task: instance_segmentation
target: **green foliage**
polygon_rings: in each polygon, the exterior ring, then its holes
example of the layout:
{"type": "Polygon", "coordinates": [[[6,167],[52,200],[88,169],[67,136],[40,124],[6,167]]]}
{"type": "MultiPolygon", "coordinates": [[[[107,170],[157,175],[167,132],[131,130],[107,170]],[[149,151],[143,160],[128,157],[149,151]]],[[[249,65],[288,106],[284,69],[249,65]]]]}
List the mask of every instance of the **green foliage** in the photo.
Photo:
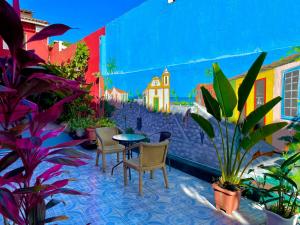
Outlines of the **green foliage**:
{"type": "Polygon", "coordinates": [[[203,87],[201,89],[207,111],[212,117],[216,119],[222,143],[221,149],[219,149],[215,143],[214,137],[215,137],[214,127],[211,125],[210,121],[201,116],[196,114],[192,114],[193,118],[206,133],[211,140],[216,151],[221,171],[220,185],[225,187],[236,186],[240,185],[241,179],[247,167],[257,158],[263,156],[271,156],[274,152],[268,152],[262,153],[258,151],[253,154],[251,159],[245,163],[246,157],[249,153],[251,148],[261,140],[283,128],[287,123],[283,122],[266,125],[255,131],[252,129],[258,121],[262,118],[280,101],[279,97],[258,108],[246,117],[245,122],[241,121],[241,116],[242,110],[239,110],[239,115],[237,123],[235,125],[233,136],[230,136],[228,130],[228,118],[233,115],[233,111],[237,104],[237,99],[239,99],[238,108],[243,109],[252,88],[255,80],[259,72],[266,54],[267,53],[262,53],[250,68],[241,85],[244,88],[239,88],[238,95],[237,97],[230,83],[218,65],[213,63],[214,79],[213,87],[217,98],[213,98],[209,92],[203,87]],[[225,123],[225,134],[222,128],[221,123],[222,119],[225,123]]]}
{"type": "Polygon", "coordinates": [[[107,101],[105,101],[104,104],[105,117],[111,117],[113,112],[115,111],[115,106],[111,104],[107,101]]]}
{"type": "Polygon", "coordinates": [[[266,57],[266,53],[264,52],[259,55],[259,56],[252,65],[248,71],[248,72],[240,86],[238,90],[238,94],[239,98],[238,103],[238,111],[241,112],[243,112],[242,111],[250,93],[253,86],[261,68],[266,57]]]}
{"type": "Polygon", "coordinates": [[[72,132],[73,131],[74,131],[78,129],[85,129],[91,127],[95,126],[94,125],[94,119],[90,117],[81,117],[77,118],[71,118],[69,121],[69,126],[72,132]]]}
{"type": "Polygon", "coordinates": [[[107,64],[107,73],[110,74],[114,74],[117,68],[116,60],[114,58],[110,58],[107,64]]]}
{"type": "Polygon", "coordinates": [[[259,183],[256,181],[257,185],[253,187],[258,191],[262,197],[262,202],[265,206],[266,209],[271,211],[285,218],[290,218],[300,211],[300,207],[298,197],[300,193],[299,187],[299,183],[297,183],[297,179],[294,179],[292,171],[296,169],[299,176],[299,167],[295,167],[296,164],[299,163],[300,158],[300,154],[299,152],[292,155],[288,158],[283,161],[280,165],[276,164],[270,166],[266,166],[262,165],[260,167],[266,171],[264,174],[263,181],[259,183]],[[271,187],[266,187],[267,179],[272,179],[274,186],[270,188],[271,187]]]}
{"type": "MultiPolygon", "coordinates": [[[[76,80],[82,82],[84,81],[84,74],[87,68],[88,64],[89,52],[88,48],[85,43],[81,42],[77,44],[76,52],[74,58],[70,61],[61,65],[56,65],[50,63],[43,65],[49,74],[51,74],[71,80],[76,80]]],[[[64,93],[58,92],[50,92],[48,93],[40,93],[30,97],[29,100],[39,104],[41,110],[47,109],[54,104],[65,97],[64,93]]],[[[66,116],[65,113],[62,116],[63,119],[66,116]]]]}
{"type": "Polygon", "coordinates": [[[130,127],[125,129],[125,134],[134,134],[135,132],[133,128],[130,127]]]}
{"type": "Polygon", "coordinates": [[[50,64],[50,63],[46,65],[46,68],[51,71],[54,72],[60,76],[71,80],[76,80],[83,81],[84,79],[84,75],[87,69],[88,65],[89,54],[89,50],[87,46],[84,42],[79,42],[76,49],[75,56],[68,62],[61,65],[50,64]]]}
{"type": "Polygon", "coordinates": [[[172,102],[173,105],[190,106],[193,106],[193,103],[184,101],[175,101],[177,102],[172,102]]]}
{"type": "Polygon", "coordinates": [[[115,122],[109,119],[110,118],[103,117],[97,120],[95,120],[95,127],[114,127],[116,126],[115,122]]]}
{"type": "Polygon", "coordinates": [[[213,85],[216,96],[219,104],[222,110],[223,115],[226,117],[230,117],[233,115],[233,111],[237,103],[237,98],[235,93],[229,81],[224,74],[218,64],[213,64],[214,80],[213,85]]]}

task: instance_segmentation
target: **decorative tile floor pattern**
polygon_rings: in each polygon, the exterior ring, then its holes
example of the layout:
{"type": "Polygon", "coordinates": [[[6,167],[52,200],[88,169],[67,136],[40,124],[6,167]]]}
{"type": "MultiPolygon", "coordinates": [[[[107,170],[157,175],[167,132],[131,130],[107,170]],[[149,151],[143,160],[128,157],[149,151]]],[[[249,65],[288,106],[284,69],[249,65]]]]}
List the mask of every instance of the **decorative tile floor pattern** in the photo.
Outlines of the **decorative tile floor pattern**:
{"type": "MultiPolygon", "coordinates": [[[[59,197],[64,200],[66,204],[59,205],[49,211],[48,216],[66,215],[69,216],[69,220],[57,223],[63,225],[84,225],[89,224],[96,225],[100,225],[104,224],[109,225],[159,225],[163,224],[178,225],[208,225],[264,224],[265,216],[263,212],[256,206],[246,199],[243,199],[240,211],[231,216],[226,215],[220,211],[216,211],[213,205],[213,192],[209,183],[203,181],[177,170],[172,168],[171,172],[168,172],[169,184],[169,189],[164,188],[163,176],[161,171],[156,171],[153,179],[149,179],[149,172],[144,175],[143,197],[138,196],[138,179],[136,171],[132,171],[132,178],[127,187],[123,187],[123,171],[121,165],[116,169],[113,176],[110,175],[111,166],[116,163],[116,158],[108,158],[108,163],[109,167],[106,173],[101,172],[100,168],[95,166],[94,160],[91,160],[88,165],[77,168],[64,167],[68,172],[66,176],[75,178],[78,180],[71,183],[70,187],[84,192],[90,194],[87,196],[76,196],[64,195],[59,197]]],[[[51,140],[56,143],[70,139],[65,133],[58,138],[51,140]]],[[[88,153],[95,157],[95,152],[89,151],[88,153]]]]}

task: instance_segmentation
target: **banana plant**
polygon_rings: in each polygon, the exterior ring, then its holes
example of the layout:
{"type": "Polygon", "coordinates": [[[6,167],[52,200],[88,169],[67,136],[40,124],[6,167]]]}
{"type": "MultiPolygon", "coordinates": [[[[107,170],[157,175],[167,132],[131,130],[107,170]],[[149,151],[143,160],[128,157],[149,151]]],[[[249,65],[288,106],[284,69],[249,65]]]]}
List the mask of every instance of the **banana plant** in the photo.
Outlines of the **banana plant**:
{"type": "Polygon", "coordinates": [[[262,105],[257,108],[244,119],[242,117],[244,107],[266,56],[266,52],[262,52],[257,58],[248,71],[238,90],[237,96],[235,91],[217,63],[213,63],[213,87],[216,95],[215,99],[205,87],[201,87],[201,90],[207,112],[215,119],[222,143],[220,148],[217,147],[215,139],[216,135],[213,125],[210,121],[198,114],[192,114],[192,117],[206,133],[215,148],[221,172],[221,176],[219,180],[220,184],[224,187],[238,186],[245,171],[254,160],[262,156],[270,156],[274,153],[272,151],[263,153],[258,151],[253,154],[250,161],[246,162],[247,156],[250,152],[251,148],[261,140],[274,133],[286,126],[287,122],[282,122],[272,123],[254,130],[255,125],[281,100],[281,97],[277,97],[262,105]],[[233,114],[235,107],[238,111],[238,118],[234,128],[234,132],[231,137],[228,131],[229,123],[229,119],[233,114]],[[225,123],[225,131],[221,128],[225,123]]]}

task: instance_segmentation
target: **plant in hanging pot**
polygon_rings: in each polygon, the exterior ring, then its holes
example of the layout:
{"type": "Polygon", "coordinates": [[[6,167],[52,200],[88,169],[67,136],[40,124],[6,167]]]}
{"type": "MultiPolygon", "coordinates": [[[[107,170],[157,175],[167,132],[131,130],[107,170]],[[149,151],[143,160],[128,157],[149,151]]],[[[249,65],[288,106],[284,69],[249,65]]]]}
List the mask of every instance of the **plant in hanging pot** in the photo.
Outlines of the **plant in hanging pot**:
{"type": "MultiPolygon", "coordinates": [[[[300,157],[300,153],[298,152],[283,160],[281,164],[276,164],[268,166],[261,165],[260,168],[265,170],[268,172],[263,173],[263,181],[259,183],[262,185],[257,185],[256,190],[259,190],[261,198],[261,203],[264,205],[267,218],[267,225],[296,225],[299,215],[300,205],[299,196],[300,192],[299,185],[299,179],[300,171],[299,167],[300,157]],[[273,185],[270,188],[269,182],[267,182],[271,180],[273,185]]],[[[255,178],[255,183],[258,183],[255,178]]]]}
{"type": "Polygon", "coordinates": [[[240,194],[239,186],[244,173],[248,166],[256,159],[261,156],[271,156],[273,152],[263,152],[258,151],[254,153],[250,159],[248,158],[251,148],[261,140],[283,128],[288,123],[281,122],[265,125],[255,130],[253,129],[257,123],[262,120],[265,116],[282,98],[278,97],[275,98],[257,108],[244,119],[242,117],[244,107],[266,56],[266,53],[261,53],[250,68],[239,88],[237,96],[229,81],[223,73],[218,64],[213,64],[213,87],[216,95],[215,99],[205,87],[201,87],[202,94],[207,111],[216,121],[208,120],[200,115],[192,113],[192,117],[200,126],[205,132],[215,148],[221,174],[219,180],[212,185],[215,192],[216,207],[225,211],[230,214],[239,208],[240,194]],[[229,129],[230,127],[229,118],[231,118],[236,107],[238,111],[238,118],[234,128],[233,135],[230,135],[229,129]],[[219,134],[216,135],[221,138],[220,149],[217,145],[214,125],[215,123],[219,134]]]}

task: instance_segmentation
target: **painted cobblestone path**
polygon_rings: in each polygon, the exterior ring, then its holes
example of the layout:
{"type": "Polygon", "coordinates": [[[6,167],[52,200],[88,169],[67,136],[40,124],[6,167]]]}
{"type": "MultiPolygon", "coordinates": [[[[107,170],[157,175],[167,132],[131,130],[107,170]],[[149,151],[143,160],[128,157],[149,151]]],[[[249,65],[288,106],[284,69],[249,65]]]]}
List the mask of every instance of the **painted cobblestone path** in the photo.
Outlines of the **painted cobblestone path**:
{"type": "MultiPolygon", "coordinates": [[[[123,185],[123,176],[122,167],[119,166],[112,177],[109,172],[103,173],[94,164],[94,160],[91,160],[88,165],[77,168],[64,167],[68,172],[65,176],[76,178],[78,180],[71,183],[70,187],[84,192],[90,194],[87,196],[59,196],[65,201],[65,205],[61,204],[49,211],[48,216],[63,215],[69,215],[69,220],[57,223],[60,225],[84,225],[89,223],[93,225],[100,225],[104,224],[111,225],[142,225],[147,224],[152,225],[167,224],[174,225],[178,224],[183,225],[207,224],[211,225],[260,224],[264,224],[265,216],[261,209],[250,201],[243,199],[240,211],[230,217],[219,211],[216,211],[213,205],[213,192],[209,183],[198,179],[175,169],[173,169],[168,173],[170,188],[165,190],[161,171],[156,171],[154,179],[150,179],[148,172],[144,177],[143,197],[138,196],[138,181],[137,174],[133,171],[131,180],[125,189],[123,185]]],[[[51,140],[55,143],[65,141],[69,139],[68,135],[64,134],[58,138],[51,140]]],[[[108,164],[110,167],[107,171],[116,163],[116,158],[108,158],[108,164]]],[[[88,153],[95,157],[95,152],[89,151],[88,153]]]]}

